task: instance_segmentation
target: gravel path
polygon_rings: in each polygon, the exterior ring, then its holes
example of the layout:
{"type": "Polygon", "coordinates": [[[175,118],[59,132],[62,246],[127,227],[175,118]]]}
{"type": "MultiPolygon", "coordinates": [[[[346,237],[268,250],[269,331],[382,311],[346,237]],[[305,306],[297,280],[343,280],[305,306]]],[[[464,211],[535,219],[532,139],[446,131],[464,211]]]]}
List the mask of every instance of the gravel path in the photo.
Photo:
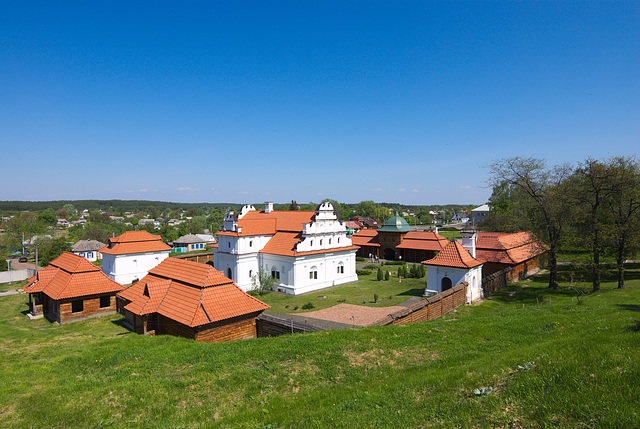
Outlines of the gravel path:
{"type": "Polygon", "coordinates": [[[368,326],[384,318],[389,315],[405,308],[402,306],[378,307],[369,307],[342,303],[329,308],[316,311],[298,314],[304,316],[311,318],[326,320],[339,323],[360,326],[368,326]]]}

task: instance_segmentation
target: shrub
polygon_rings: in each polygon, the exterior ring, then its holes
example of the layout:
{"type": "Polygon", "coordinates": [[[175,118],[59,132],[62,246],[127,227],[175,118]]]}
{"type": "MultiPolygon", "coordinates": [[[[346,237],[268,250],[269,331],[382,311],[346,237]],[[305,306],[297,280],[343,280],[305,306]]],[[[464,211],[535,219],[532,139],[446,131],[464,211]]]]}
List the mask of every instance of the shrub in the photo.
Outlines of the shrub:
{"type": "Polygon", "coordinates": [[[378,301],[378,299],[379,297],[377,293],[375,294],[374,295],[374,303],[377,303],[378,301]]]}
{"type": "Polygon", "coordinates": [[[383,273],[381,268],[379,266],[377,274],[377,280],[380,281],[383,279],[383,273]]]}
{"type": "Polygon", "coordinates": [[[303,310],[311,309],[315,308],[315,305],[311,302],[305,303],[302,307],[303,310]]]}
{"type": "Polygon", "coordinates": [[[369,270],[362,270],[358,269],[357,268],[356,273],[359,276],[364,276],[369,275],[373,272],[369,270]]]}
{"type": "Polygon", "coordinates": [[[368,270],[376,270],[378,267],[378,265],[374,264],[368,264],[363,267],[363,269],[368,270]]]}
{"type": "Polygon", "coordinates": [[[406,261],[388,261],[387,260],[386,265],[406,265],[406,261]]]}
{"type": "Polygon", "coordinates": [[[389,271],[385,271],[385,279],[387,282],[390,278],[390,274],[389,271]]]}
{"type": "Polygon", "coordinates": [[[363,257],[356,257],[356,262],[365,262],[366,259],[363,257]]]}

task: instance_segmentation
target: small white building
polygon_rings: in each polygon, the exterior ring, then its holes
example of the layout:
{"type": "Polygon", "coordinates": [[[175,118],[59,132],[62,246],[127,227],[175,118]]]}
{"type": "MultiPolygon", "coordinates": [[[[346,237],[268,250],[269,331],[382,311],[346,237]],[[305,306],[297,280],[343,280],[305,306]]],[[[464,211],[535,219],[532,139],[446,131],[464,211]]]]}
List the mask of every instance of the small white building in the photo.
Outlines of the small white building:
{"type": "Polygon", "coordinates": [[[423,262],[427,268],[427,287],[424,294],[439,293],[444,291],[463,282],[468,282],[467,295],[467,303],[471,303],[483,298],[482,283],[482,262],[478,261],[474,256],[475,252],[475,234],[471,235],[463,236],[463,242],[465,246],[458,242],[449,242],[442,251],[437,254],[434,258],[423,262]]]}
{"type": "Polygon", "coordinates": [[[231,211],[225,215],[223,228],[218,232],[218,247],[214,249],[214,260],[215,268],[221,271],[245,291],[254,288],[253,281],[261,268],[274,278],[276,291],[296,295],[357,280],[355,254],[358,249],[347,236],[346,226],[338,221],[331,204],[327,202],[320,204],[315,211],[273,211],[273,203],[267,202],[264,211],[257,211],[252,205],[245,205],[237,216],[231,211]]]}
{"type": "Polygon", "coordinates": [[[93,262],[102,258],[100,251],[105,245],[105,244],[96,240],[80,240],[73,244],[71,248],[72,252],[77,255],[82,256],[89,261],[93,262]]]}
{"type": "Polygon", "coordinates": [[[127,231],[119,236],[109,239],[109,244],[100,250],[103,256],[102,271],[113,280],[124,285],[143,278],[151,270],[170,255],[171,248],[161,241],[161,236],[153,235],[146,231],[127,231]]]}

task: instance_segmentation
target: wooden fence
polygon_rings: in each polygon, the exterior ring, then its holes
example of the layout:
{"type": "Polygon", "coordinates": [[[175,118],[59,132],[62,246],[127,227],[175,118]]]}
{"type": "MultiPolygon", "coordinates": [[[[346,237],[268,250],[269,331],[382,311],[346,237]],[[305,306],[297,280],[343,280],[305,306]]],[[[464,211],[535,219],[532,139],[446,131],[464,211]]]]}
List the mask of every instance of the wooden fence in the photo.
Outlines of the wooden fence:
{"type": "Polygon", "coordinates": [[[213,252],[207,252],[205,253],[194,253],[178,254],[171,257],[179,259],[183,259],[198,262],[205,263],[208,261],[213,261],[213,252]]]}
{"type": "Polygon", "coordinates": [[[500,271],[494,273],[482,279],[482,287],[484,296],[486,296],[505,286],[510,282],[513,281],[513,267],[508,267],[500,271]]]}
{"type": "Polygon", "coordinates": [[[411,323],[433,320],[443,316],[452,311],[460,306],[465,304],[468,284],[467,282],[463,282],[450,289],[438,294],[420,301],[404,309],[390,315],[371,326],[380,326],[411,323]]]}
{"type": "Polygon", "coordinates": [[[326,329],[307,323],[301,323],[276,317],[268,314],[263,313],[257,317],[256,321],[257,333],[257,337],[277,336],[294,333],[299,333],[319,331],[325,330],[326,329]]]}

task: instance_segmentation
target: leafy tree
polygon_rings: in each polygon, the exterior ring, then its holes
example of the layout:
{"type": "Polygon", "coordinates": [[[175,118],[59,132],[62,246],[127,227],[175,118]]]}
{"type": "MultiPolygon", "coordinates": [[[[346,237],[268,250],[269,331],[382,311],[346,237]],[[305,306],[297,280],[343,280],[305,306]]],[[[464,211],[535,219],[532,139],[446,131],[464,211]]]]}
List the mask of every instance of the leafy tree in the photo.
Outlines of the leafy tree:
{"type": "Polygon", "coordinates": [[[44,266],[48,265],[51,261],[59,256],[66,251],[71,251],[71,246],[64,237],[61,237],[56,239],[45,239],[38,242],[38,247],[39,265],[44,266]]]}
{"type": "Polygon", "coordinates": [[[251,280],[252,284],[252,290],[257,292],[263,294],[274,289],[275,284],[275,280],[267,271],[260,267],[257,274],[253,275],[251,280]]]}
{"type": "Polygon", "coordinates": [[[176,240],[180,237],[177,231],[174,227],[168,225],[164,225],[160,228],[159,233],[161,236],[163,241],[167,243],[172,242],[176,240]]]}
{"type": "Polygon", "coordinates": [[[35,214],[29,212],[25,212],[20,215],[9,220],[5,225],[5,232],[3,236],[3,246],[14,249],[19,249],[22,247],[23,235],[24,233],[24,240],[30,240],[35,235],[44,233],[47,230],[43,223],[38,220],[35,214]]]}
{"type": "Polygon", "coordinates": [[[69,212],[63,208],[62,209],[58,209],[56,212],[56,216],[60,218],[65,218],[65,219],[69,216],[69,212]]]}
{"type": "Polygon", "coordinates": [[[288,209],[290,211],[295,211],[300,209],[296,201],[292,199],[288,209]]]}
{"type": "Polygon", "coordinates": [[[73,204],[67,203],[62,207],[68,214],[69,215],[75,215],[77,214],[77,210],[75,208],[73,204]]]}
{"type": "Polygon", "coordinates": [[[39,214],[37,219],[45,225],[56,225],[57,223],[57,219],[56,215],[53,211],[52,209],[47,209],[39,214]]]}
{"type": "Polygon", "coordinates": [[[616,157],[608,160],[608,166],[611,170],[611,192],[604,205],[604,209],[610,220],[610,233],[609,238],[616,257],[618,280],[618,288],[624,288],[624,261],[629,250],[640,247],[640,163],[636,157],[616,157]]]}
{"type": "Polygon", "coordinates": [[[558,289],[558,278],[557,255],[565,227],[570,220],[572,203],[568,186],[568,179],[572,170],[566,165],[548,168],[543,160],[535,158],[514,157],[498,160],[491,165],[491,177],[490,181],[494,189],[504,187],[519,190],[527,209],[526,214],[521,220],[523,228],[531,230],[544,240],[549,247],[549,287],[558,289]]]}

